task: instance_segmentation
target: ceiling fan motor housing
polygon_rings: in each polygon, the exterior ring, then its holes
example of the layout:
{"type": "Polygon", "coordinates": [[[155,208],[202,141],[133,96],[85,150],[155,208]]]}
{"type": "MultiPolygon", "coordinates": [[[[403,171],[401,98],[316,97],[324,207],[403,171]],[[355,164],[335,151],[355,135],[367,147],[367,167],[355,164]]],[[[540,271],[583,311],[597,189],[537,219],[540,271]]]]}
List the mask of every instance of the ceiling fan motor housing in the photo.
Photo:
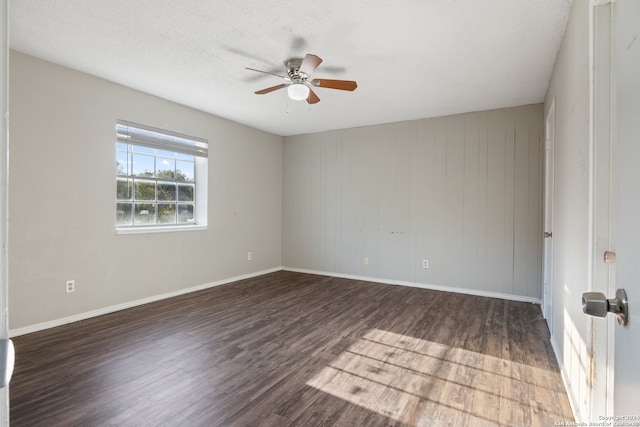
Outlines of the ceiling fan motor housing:
{"type": "Polygon", "coordinates": [[[306,74],[303,74],[299,71],[303,61],[303,58],[291,58],[285,62],[286,70],[287,68],[287,73],[290,78],[293,82],[301,82],[308,77],[306,74]]]}

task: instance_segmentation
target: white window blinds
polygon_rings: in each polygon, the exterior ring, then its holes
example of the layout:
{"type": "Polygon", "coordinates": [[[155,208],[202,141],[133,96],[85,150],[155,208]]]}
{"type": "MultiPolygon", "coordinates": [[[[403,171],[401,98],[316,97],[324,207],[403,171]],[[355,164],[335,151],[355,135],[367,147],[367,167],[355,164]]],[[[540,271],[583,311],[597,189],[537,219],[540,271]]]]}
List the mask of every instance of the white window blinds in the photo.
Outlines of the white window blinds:
{"type": "Polygon", "coordinates": [[[208,155],[208,144],[207,140],[159,129],[122,120],[117,120],[117,142],[122,143],[153,148],[206,158],[208,155]]]}

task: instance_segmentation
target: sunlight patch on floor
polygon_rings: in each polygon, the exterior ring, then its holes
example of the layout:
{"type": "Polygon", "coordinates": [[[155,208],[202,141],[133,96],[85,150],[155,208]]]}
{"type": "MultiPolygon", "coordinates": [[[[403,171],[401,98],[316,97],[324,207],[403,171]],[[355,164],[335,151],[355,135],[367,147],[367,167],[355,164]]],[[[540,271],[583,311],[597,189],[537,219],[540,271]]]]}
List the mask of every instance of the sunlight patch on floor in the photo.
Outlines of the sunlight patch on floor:
{"type": "Polygon", "coordinates": [[[560,414],[554,415],[552,409],[558,407],[553,397],[559,392],[557,383],[549,371],[516,362],[377,329],[373,329],[346,350],[306,384],[310,386],[410,426],[458,425],[535,425],[541,422],[535,416],[543,409],[552,419],[563,420],[560,414]]]}

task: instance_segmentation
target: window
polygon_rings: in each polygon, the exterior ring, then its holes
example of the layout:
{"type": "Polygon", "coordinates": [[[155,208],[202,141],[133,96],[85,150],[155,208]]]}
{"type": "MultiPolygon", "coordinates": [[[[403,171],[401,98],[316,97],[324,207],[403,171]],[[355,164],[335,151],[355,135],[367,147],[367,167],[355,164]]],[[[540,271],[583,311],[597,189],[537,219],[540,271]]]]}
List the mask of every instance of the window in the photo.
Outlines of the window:
{"type": "Polygon", "coordinates": [[[173,229],[180,227],[206,226],[206,179],[208,144],[205,140],[119,120],[116,127],[117,134],[116,153],[116,226],[119,231],[138,229],[150,230],[173,229]]]}

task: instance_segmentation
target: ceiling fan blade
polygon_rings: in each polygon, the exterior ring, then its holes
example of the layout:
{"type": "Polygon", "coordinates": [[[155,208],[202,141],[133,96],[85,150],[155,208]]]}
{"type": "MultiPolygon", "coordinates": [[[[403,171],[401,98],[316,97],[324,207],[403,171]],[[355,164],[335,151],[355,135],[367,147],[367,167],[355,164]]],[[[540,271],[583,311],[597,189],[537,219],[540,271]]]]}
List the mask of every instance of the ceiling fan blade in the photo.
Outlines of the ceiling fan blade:
{"type": "Polygon", "coordinates": [[[321,100],[311,88],[309,88],[309,94],[307,98],[308,105],[309,104],[314,104],[319,102],[321,100]]]}
{"type": "Polygon", "coordinates": [[[257,94],[266,94],[285,87],[289,85],[286,84],[282,84],[274,86],[254,92],[257,94]]]}
{"type": "Polygon", "coordinates": [[[300,65],[299,72],[307,75],[308,76],[319,66],[322,61],[321,57],[311,54],[307,54],[300,65]]]}
{"type": "Polygon", "coordinates": [[[311,82],[313,86],[327,88],[337,89],[341,90],[352,91],[357,88],[357,82],[353,81],[342,80],[322,79],[315,79],[311,82]]]}
{"type": "Polygon", "coordinates": [[[288,79],[288,77],[275,73],[267,71],[260,70],[248,67],[245,67],[245,69],[258,72],[275,76],[285,79],[288,79]]]}

